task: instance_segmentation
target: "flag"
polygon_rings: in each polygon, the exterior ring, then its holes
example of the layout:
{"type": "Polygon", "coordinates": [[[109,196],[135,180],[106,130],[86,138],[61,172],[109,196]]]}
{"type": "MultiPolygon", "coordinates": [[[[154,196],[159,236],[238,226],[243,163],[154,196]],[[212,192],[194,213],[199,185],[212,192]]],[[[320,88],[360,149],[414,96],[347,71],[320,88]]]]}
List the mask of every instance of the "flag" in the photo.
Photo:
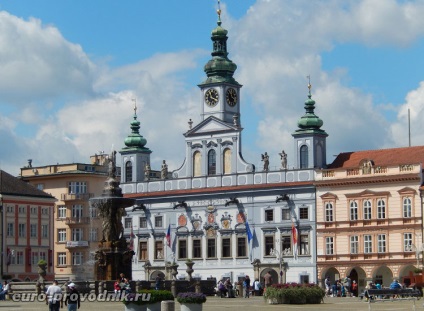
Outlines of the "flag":
{"type": "Polygon", "coordinates": [[[166,235],[167,246],[170,247],[171,247],[171,228],[169,223],[168,229],[166,235]]]}
{"type": "Polygon", "coordinates": [[[246,228],[246,232],[248,240],[248,243],[250,243],[250,242],[253,238],[253,236],[250,229],[247,219],[246,220],[245,226],[246,228]]]}
{"type": "Polygon", "coordinates": [[[297,229],[294,224],[293,222],[292,225],[292,231],[293,247],[293,254],[295,259],[297,256],[298,237],[298,233],[297,229]]]}

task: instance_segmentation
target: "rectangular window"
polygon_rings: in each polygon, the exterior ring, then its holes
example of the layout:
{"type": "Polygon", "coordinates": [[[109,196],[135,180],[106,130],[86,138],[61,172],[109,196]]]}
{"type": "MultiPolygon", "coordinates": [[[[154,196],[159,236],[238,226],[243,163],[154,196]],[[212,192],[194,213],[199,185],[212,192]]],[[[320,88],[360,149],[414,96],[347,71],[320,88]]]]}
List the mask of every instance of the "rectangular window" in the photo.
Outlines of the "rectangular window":
{"type": "Polygon", "coordinates": [[[385,201],[383,200],[379,200],[377,203],[377,208],[378,212],[377,215],[378,219],[385,219],[386,217],[386,208],[385,201]]]}
{"type": "Polygon", "coordinates": [[[14,235],[14,223],[7,223],[7,236],[9,237],[13,237],[14,235]]]}
{"type": "Polygon", "coordinates": [[[58,208],[58,214],[57,218],[66,218],[66,206],[64,205],[59,205],[58,208]]]}
{"type": "Polygon", "coordinates": [[[272,222],[274,219],[274,213],[272,212],[275,212],[271,209],[269,210],[265,210],[265,221],[270,222],[272,222]]]}
{"type": "Polygon", "coordinates": [[[367,254],[372,253],[372,236],[370,235],[364,235],[364,253],[367,254]]]}
{"type": "Polygon", "coordinates": [[[291,236],[287,235],[289,236],[281,236],[281,247],[283,255],[288,256],[292,255],[292,249],[291,245],[292,241],[291,236]]]}
{"type": "Polygon", "coordinates": [[[48,208],[42,208],[42,209],[41,212],[42,210],[42,215],[48,215],[48,208]]]}
{"type": "Polygon", "coordinates": [[[14,213],[14,209],[15,211],[14,207],[15,206],[7,206],[7,213],[14,213]]]}
{"type": "Polygon", "coordinates": [[[19,206],[18,211],[20,214],[25,214],[26,210],[27,209],[23,206],[19,206]]]}
{"type": "Polygon", "coordinates": [[[309,235],[307,234],[300,234],[300,255],[308,255],[310,254],[309,249],[309,235]]]}
{"type": "Polygon", "coordinates": [[[60,266],[66,266],[67,264],[66,255],[67,254],[63,252],[59,252],[58,254],[57,252],[57,265],[60,266]]]}
{"type": "Polygon", "coordinates": [[[96,218],[98,217],[97,208],[90,207],[89,209],[90,217],[92,218],[96,218]]]}
{"type": "Polygon", "coordinates": [[[155,216],[155,228],[162,228],[163,226],[163,217],[161,216],[155,216]]]}
{"type": "Polygon", "coordinates": [[[229,238],[223,238],[222,241],[222,257],[227,258],[231,257],[231,239],[229,238]]]}
{"type": "Polygon", "coordinates": [[[140,217],[139,220],[139,227],[142,228],[147,228],[147,218],[145,217],[140,217]]]}
{"type": "Polygon", "coordinates": [[[83,239],[83,229],[81,228],[73,228],[72,231],[72,241],[82,241],[83,239]]]}
{"type": "Polygon", "coordinates": [[[87,183],[85,182],[69,182],[68,185],[68,194],[72,194],[87,193],[87,183]]]}
{"type": "Polygon", "coordinates": [[[333,255],[334,253],[334,238],[332,237],[326,237],[326,255],[333,255]]]}
{"type": "Polygon", "coordinates": [[[83,214],[83,209],[82,205],[73,205],[72,208],[72,217],[75,218],[82,218],[83,214]]]}
{"type": "Polygon", "coordinates": [[[333,222],[333,207],[332,203],[329,203],[329,202],[325,204],[325,221],[328,222],[333,222]]]}
{"type": "Polygon", "coordinates": [[[413,251],[412,242],[412,233],[404,233],[404,251],[407,252],[411,252],[413,251]]]}
{"type": "Polygon", "coordinates": [[[26,237],[26,224],[18,224],[18,236],[21,237],[26,237]]]}
{"type": "Polygon", "coordinates": [[[187,240],[178,239],[178,258],[181,259],[186,259],[187,257],[187,240]]]}
{"type": "Polygon", "coordinates": [[[47,238],[48,236],[48,226],[46,223],[45,225],[41,225],[41,237],[43,238],[47,238]]]}
{"type": "Polygon", "coordinates": [[[36,214],[37,212],[37,208],[35,207],[30,207],[30,213],[32,214],[36,214]]]}
{"type": "Polygon", "coordinates": [[[156,240],[155,243],[155,257],[153,258],[158,259],[163,259],[163,241],[156,240]]]}
{"type": "Polygon", "coordinates": [[[237,257],[246,257],[247,255],[247,248],[246,237],[237,237],[237,257]]]}
{"type": "Polygon", "coordinates": [[[216,258],[216,240],[213,238],[207,240],[207,258],[216,258]]]}
{"type": "Polygon", "coordinates": [[[290,210],[288,209],[283,209],[281,210],[282,214],[282,220],[290,220],[290,210]]]}
{"type": "Polygon", "coordinates": [[[90,241],[94,242],[98,241],[97,228],[90,228],[90,241]]]}
{"type": "Polygon", "coordinates": [[[58,239],[57,237],[58,242],[66,242],[67,240],[66,233],[66,229],[58,229],[57,231],[58,235],[58,239]]]}
{"type": "Polygon", "coordinates": [[[132,218],[127,218],[129,217],[125,218],[124,223],[126,229],[128,229],[132,228],[132,218]]]}
{"type": "Polygon", "coordinates": [[[378,237],[378,253],[385,253],[386,251],[386,235],[384,234],[379,234],[378,237]]]}
{"type": "Polygon", "coordinates": [[[201,240],[199,239],[193,239],[193,258],[202,258],[201,245],[201,240]]]}
{"type": "Polygon", "coordinates": [[[275,246],[274,241],[274,236],[265,236],[265,254],[263,255],[267,256],[271,255],[271,250],[274,249],[275,246]]]}
{"type": "Polygon", "coordinates": [[[359,252],[359,237],[357,236],[350,236],[350,253],[353,254],[358,254],[359,252]]]}
{"type": "Polygon", "coordinates": [[[32,252],[31,255],[31,264],[33,265],[37,265],[38,261],[39,261],[39,257],[38,252],[32,252]]]}
{"type": "Polygon", "coordinates": [[[32,238],[36,238],[37,236],[37,224],[30,224],[30,237],[32,238]]]}
{"type": "Polygon", "coordinates": [[[309,219],[309,214],[308,210],[309,211],[308,207],[300,207],[299,210],[299,219],[309,219]]]}
{"type": "Polygon", "coordinates": [[[24,263],[24,252],[22,251],[17,251],[16,254],[16,264],[21,265],[25,264],[24,263]]]}
{"type": "Polygon", "coordinates": [[[39,252],[39,258],[40,260],[44,260],[47,261],[46,252],[39,252]]]}
{"type": "Polygon", "coordinates": [[[139,244],[139,260],[148,260],[148,246],[147,241],[140,241],[139,244]]]}
{"type": "Polygon", "coordinates": [[[83,262],[83,254],[80,252],[76,252],[72,253],[72,264],[75,265],[81,265],[83,262]]]}

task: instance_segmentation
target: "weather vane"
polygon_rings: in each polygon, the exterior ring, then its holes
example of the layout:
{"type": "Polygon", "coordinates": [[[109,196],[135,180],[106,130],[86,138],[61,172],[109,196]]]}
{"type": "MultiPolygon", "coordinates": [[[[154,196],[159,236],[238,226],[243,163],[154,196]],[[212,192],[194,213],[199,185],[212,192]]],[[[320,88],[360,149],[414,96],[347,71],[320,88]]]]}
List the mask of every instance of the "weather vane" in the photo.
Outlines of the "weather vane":
{"type": "Polygon", "coordinates": [[[309,95],[311,95],[311,90],[312,86],[311,83],[311,79],[310,75],[307,76],[308,80],[308,83],[309,95]]]}

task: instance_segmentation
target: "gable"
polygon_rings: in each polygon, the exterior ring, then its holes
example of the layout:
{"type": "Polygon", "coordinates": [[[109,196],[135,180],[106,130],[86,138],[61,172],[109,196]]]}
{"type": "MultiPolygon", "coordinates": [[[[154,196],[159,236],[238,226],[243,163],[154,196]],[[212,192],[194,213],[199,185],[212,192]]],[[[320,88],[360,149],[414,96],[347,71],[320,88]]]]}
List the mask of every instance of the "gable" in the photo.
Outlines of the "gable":
{"type": "Polygon", "coordinates": [[[231,131],[231,132],[235,131],[240,130],[239,128],[231,124],[224,122],[220,120],[215,117],[211,116],[190,130],[185,134],[186,137],[190,136],[203,135],[210,133],[223,132],[231,131]]]}

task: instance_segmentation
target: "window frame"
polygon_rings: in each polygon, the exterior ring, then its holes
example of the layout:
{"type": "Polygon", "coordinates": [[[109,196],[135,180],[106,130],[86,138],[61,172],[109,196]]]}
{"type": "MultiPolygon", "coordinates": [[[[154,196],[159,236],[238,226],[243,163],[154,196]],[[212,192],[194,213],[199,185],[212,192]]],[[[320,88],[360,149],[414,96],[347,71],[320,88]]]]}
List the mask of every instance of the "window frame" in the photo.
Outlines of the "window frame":
{"type": "Polygon", "coordinates": [[[231,241],[231,237],[227,236],[225,236],[221,238],[221,257],[224,258],[231,258],[232,256],[231,241]]]}
{"type": "Polygon", "coordinates": [[[387,245],[386,234],[378,234],[377,237],[377,252],[380,253],[386,253],[387,245]]]}
{"type": "Polygon", "coordinates": [[[273,222],[274,220],[274,209],[266,209],[264,212],[265,222],[273,222]],[[270,218],[272,219],[269,219],[270,218]]]}
{"type": "Polygon", "coordinates": [[[236,252],[236,257],[239,258],[243,258],[247,257],[248,253],[247,252],[247,237],[245,236],[237,236],[236,241],[237,245],[236,252]]]}
{"type": "Polygon", "coordinates": [[[384,199],[381,199],[377,200],[377,219],[386,219],[386,201],[384,199]]]}
{"type": "Polygon", "coordinates": [[[372,218],[372,204],[371,200],[367,200],[369,199],[363,201],[363,219],[366,220],[371,220],[372,218]]]}
{"type": "Polygon", "coordinates": [[[334,237],[330,236],[331,237],[325,237],[325,254],[328,255],[334,255],[334,237]]]}
{"type": "Polygon", "coordinates": [[[358,219],[358,204],[356,200],[351,200],[349,206],[350,206],[349,211],[349,220],[352,221],[357,221],[358,219]]]}
{"type": "Polygon", "coordinates": [[[334,213],[333,202],[325,202],[325,213],[324,218],[325,216],[325,222],[334,222],[334,213]]]}
{"type": "Polygon", "coordinates": [[[368,234],[363,236],[364,248],[364,254],[369,254],[373,253],[373,239],[372,235],[368,235],[368,234]]]}
{"type": "Polygon", "coordinates": [[[349,237],[350,247],[350,254],[359,254],[359,236],[357,235],[353,235],[349,237]]]}

